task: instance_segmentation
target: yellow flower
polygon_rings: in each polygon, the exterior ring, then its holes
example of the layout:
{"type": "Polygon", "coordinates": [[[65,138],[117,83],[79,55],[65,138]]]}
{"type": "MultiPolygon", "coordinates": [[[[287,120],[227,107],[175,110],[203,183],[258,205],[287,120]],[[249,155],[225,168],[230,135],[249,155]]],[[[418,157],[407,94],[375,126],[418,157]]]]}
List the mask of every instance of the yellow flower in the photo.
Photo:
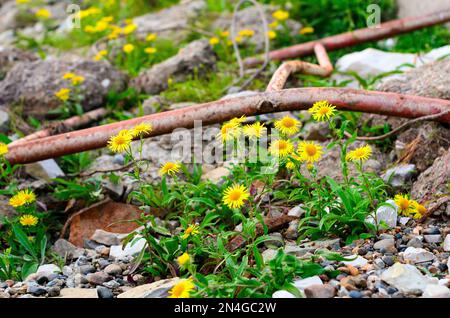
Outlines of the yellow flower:
{"type": "Polygon", "coordinates": [[[30,0],[16,0],[16,4],[26,4],[30,2],[30,0]]]}
{"type": "Polygon", "coordinates": [[[319,145],[311,141],[304,141],[299,144],[298,148],[298,152],[301,159],[302,160],[307,162],[311,164],[318,161],[321,157],[323,154],[322,146],[319,145]]]}
{"type": "Polygon", "coordinates": [[[173,162],[168,162],[161,166],[160,171],[159,170],[160,175],[173,175],[179,172],[180,170],[181,165],[179,163],[173,162]]]}
{"type": "Polygon", "coordinates": [[[44,8],[42,8],[38,9],[35,13],[35,16],[39,18],[46,19],[50,18],[51,16],[52,15],[50,11],[44,8]]]}
{"type": "Polygon", "coordinates": [[[36,201],[36,197],[34,193],[30,190],[26,189],[22,190],[17,193],[12,197],[11,197],[9,202],[11,206],[15,207],[19,207],[24,205],[26,204],[30,204],[36,201]]]}
{"type": "Polygon", "coordinates": [[[182,280],[173,287],[169,292],[170,295],[169,298],[188,298],[190,297],[190,293],[195,289],[195,286],[191,279],[186,279],[182,280]]]}
{"type": "Polygon", "coordinates": [[[230,33],[229,31],[221,31],[220,34],[221,37],[225,38],[229,37],[230,33]]]}
{"type": "Polygon", "coordinates": [[[100,20],[103,22],[109,23],[113,21],[114,19],[114,17],[112,16],[107,16],[105,17],[104,17],[100,20]]]}
{"type": "Polygon", "coordinates": [[[264,133],[265,133],[266,129],[266,128],[263,123],[262,125],[260,122],[256,122],[250,125],[247,125],[243,127],[243,132],[245,136],[252,138],[261,138],[264,133]]]}
{"type": "Polygon", "coordinates": [[[111,26],[111,31],[109,35],[108,34],[108,39],[111,40],[117,39],[122,32],[122,29],[120,27],[116,26],[111,26]]]}
{"type": "Polygon", "coordinates": [[[216,37],[211,37],[209,41],[210,45],[214,46],[218,44],[220,42],[218,38],[216,37]]]}
{"type": "Polygon", "coordinates": [[[126,151],[130,146],[133,137],[130,131],[128,130],[121,130],[116,136],[112,136],[109,140],[108,143],[108,147],[112,152],[119,153],[126,151]]]}
{"type": "Polygon", "coordinates": [[[314,28],[312,27],[304,27],[300,29],[299,34],[302,35],[314,33],[314,28]]]}
{"type": "Polygon", "coordinates": [[[281,119],[276,121],[275,122],[275,128],[285,135],[290,136],[295,134],[298,133],[301,123],[297,120],[291,117],[287,116],[286,116],[281,119]]]}
{"type": "Polygon", "coordinates": [[[273,21],[273,22],[269,24],[269,28],[274,29],[279,25],[278,21],[274,20],[276,21],[273,21]]]}
{"type": "Polygon", "coordinates": [[[240,37],[252,37],[255,33],[255,31],[251,29],[246,29],[239,31],[238,34],[240,37]]]}
{"type": "Polygon", "coordinates": [[[168,86],[172,85],[173,83],[173,79],[169,77],[167,81],[168,86]]]}
{"type": "Polygon", "coordinates": [[[281,157],[284,157],[288,155],[293,152],[294,147],[290,140],[285,140],[281,139],[272,142],[269,148],[269,152],[273,155],[281,157]]]}
{"type": "MultiPolygon", "coordinates": [[[[243,40],[244,39],[240,36],[236,36],[235,38],[235,42],[238,44],[240,44],[243,40]]],[[[232,44],[232,42],[230,41],[231,46],[232,44]]]]}
{"type": "Polygon", "coordinates": [[[230,120],[230,123],[235,124],[237,125],[242,123],[246,121],[247,119],[247,117],[246,116],[242,116],[238,118],[236,117],[230,120]]]}
{"type": "Polygon", "coordinates": [[[244,185],[234,184],[234,185],[227,188],[224,192],[223,198],[222,200],[226,206],[227,205],[230,209],[239,208],[240,208],[244,205],[244,201],[248,200],[250,194],[244,185]]]}
{"type": "Polygon", "coordinates": [[[22,216],[19,219],[20,224],[23,226],[34,226],[38,223],[38,219],[37,217],[32,215],[27,214],[22,216]]]}
{"type": "Polygon", "coordinates": [[[270,29],[267,33],[268,38],[271,39],[271,40],[276,38],[277,34],[275,31],[271,30],[270,29]]]}
{"type": "Polygon", "coordinates": [[[238,137],[239,137],[240,133],[240,128],[239,123],[231,121],[224,123],[221,128],[221,130],[217,137],[222,139],[222,141],[228,141],[233,140],[238,137]]]}
{"type": "Polygon", "coordinates": [[[313,106],[308,110],[316,121],[324,121],[328,120],[333,116],[334,116],[335,109],[336,107],[332,105],[327,101],[323,100],[325,101],[319,101],[313,104],[313,106]]]}
{"type": "Polygon", "coordinates": [[[355,149],[347,153],[346,158],[346,160],[351,161],[365,161],[370,157],[372,153],[372,149],[370,145],[366,145],[355,149]]]}
{"type": "Polygon", "coordinates": [[[406,195],[398,194],[394,196],[394,201],[398,207],[399,211],[399,214],[406,216],[410,216],[411,213],[414,213],[416,207],[415,206],[413,200],[409,199],[410,198],[406,195]]]}
{"type": "Polygon", "coordinates": [[[186,239],[191,236],[196,235],[199,233],[198,226],[194,224],[191,224],[185,231],[182,237],[182,239],[186,239]]]}
{"type": "Polygon", "coordinates": [[[63,76],[63,79],[68,80],[70,80],[77,75],[73,74],[75,73],[67,72],[69,73],[65,73],[63,76]]]}
{"type": "Polygon", "coordinates": [[[7,144],[0,142],[0,156],[3,156],[8,153],[9,149],[8,151],[8,147],[7,144]]]}
{"type": "Polygon", "coordinates": [[[149,48],[145,48],[144,52],[145,50],[146,53],[151,55],[152,54],[156,53],[157,51],[157,49],[153,47],[148,47],[149,48]]]}
{"type": "Polygon", "coordinates": [[[125,44],[123,47],[123,51],[128,54],[134,51],[135,48],[133,44],[125,44]]]}
{"type": "Polygon", "coordinates": [[[150,133],[152,129],[152,125],[147,123],[142,123],[137,125],[131,130],[131,134],[134,138],[135,137],[146,135],[150,133]]]}
{"type": "Polygon", "coordinates": [[[301,157],[295,154],[292,154],[288,159],[286,164],[286,168],[290,170],[294,170],[296,166],[296,161],[303,161],[301,157]]]}
{"type": "Polygon", "coordinates": [[[56,94],[54,95],[62,101],[67,101],[69,99],[71,90],[67,88],[61,88],[58,92],[54,93],[56,94]]]}
{"type": "Polygon", "coordinates": [[[180,255],[177,259],[178,264],[183,267],[184,266],[188,263],[190,262],[190,257],[188,253],[187,252],[183,253],[181,256],[180,255]]]}
{"type": "Polygon", "coordinates": [[[71,81],[73,85],[77,85],[83,82],[84,82],[85,78],[82,76],[77,75],[73,73],[69,72],[69,73],[64,74],[63,79],[67,80],[71,80],[71,81]]]}
{"type": "Polygon", "coordinates": [[[151,33],[146,36],[146,40],[147,42],[151,42],[155,40],[156,40],[157,36],[155,33],[151,33]]]}
{"type": "Polygon", "coordinates": [[[97,61],[101,60],[102,59],[106,56],[107,56],[108,53],[107,50],[102,50],[100,51],[95,55],[94,60],[97,61]]]}
{"type": "Polygon", "coordinates": [[[124,35],[128,35],[136,31],[137,27],[137,25],[133,23],[126,25],[122,30],[122,32],[124,35]]]}
{"type": "Polygon", "coordinates": [[[288,19],[289,17],[289,12],[282,10],[277,10],[272,14],[273,18],[279,21],[283,21],[288,19]]]}
{"type": "Polygon", "coordinates": [[[416,201],[414,200],[410,200],[412,201],[413,209],[412,213],[413,218],[418,219],[420,218],[427,213],[427,211],[426,207],[420,204],[416,201]]]}

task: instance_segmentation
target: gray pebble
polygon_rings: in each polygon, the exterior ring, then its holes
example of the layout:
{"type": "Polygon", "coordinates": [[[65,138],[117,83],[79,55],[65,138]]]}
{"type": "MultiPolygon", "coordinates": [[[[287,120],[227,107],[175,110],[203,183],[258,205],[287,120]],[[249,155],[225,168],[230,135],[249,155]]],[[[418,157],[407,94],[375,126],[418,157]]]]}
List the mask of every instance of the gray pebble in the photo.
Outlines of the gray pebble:
{"type": "Polygon", "coordinates": [[[99,299],[100,298],[114,298],[114,296],[113,292],[109,288],[102,286],[97,286],[97,291],[99,299]]]}

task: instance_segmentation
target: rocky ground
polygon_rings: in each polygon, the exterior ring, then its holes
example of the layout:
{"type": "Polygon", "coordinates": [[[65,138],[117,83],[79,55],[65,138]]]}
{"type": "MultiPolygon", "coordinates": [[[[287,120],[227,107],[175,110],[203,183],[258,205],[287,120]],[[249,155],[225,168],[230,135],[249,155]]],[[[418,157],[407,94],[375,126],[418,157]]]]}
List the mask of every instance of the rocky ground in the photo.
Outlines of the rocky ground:
{"type": "MultiPolygon", "coordinates": [[[[319,258],[320,264],[328,270],[341,272],[335,279],[324,275],[295,280],[294,285],[309,298],[401,298],[405,297],[450,298],[450,223],[450,202],[433,199],[448,196],[450,179],[450,131],[448,125],[427,122],[416,125],[396,136],[392,150],[375,149],[373,157],[367,164],[368,169],[380,175],[398,192],[410,192],[416,200],[431,202],[428,208],[434,211],[424,222],[399,216],[397,209],[384,207],[377,210],[377,218],[386,222],[391,228],[370,239],[355,241],[348,246],[340,238],[314,241],[306,240],[298,241],[297,221],[292,221],[286,229],[270,234],[273,240],[265,242],[262,254],[265,261],[272,259],[279,248],[301,259],[309,259],[317,249],[329,249],[353,260],[341,262],[319,258]]],[[[103,106],[110,90],[122,91],[128,86],[150,96],[143,102],[142,110],[144,114],[152,114],[161,109],[175,109],[194,104],[190,102],[172,103],[159,94],[168,88],[169,79],[181,83],[193,72],[215,72],[219,60],[207,40],[197,40],[173,56],[132,78],[107,62],[93,62],[91,57],[49,55],[44,61],[34,53],[11,46],[18,29],[31,34],[39,33],[39,25],[20,25],[14,17],[14,1],[0,2],[0,86],[0,132],[11,133],[12,118],[11,109],[20,102],[23,112],[37,118],[44,118],[48,111],[58,106],[57,99],[50,93],[61,87],[63,74],[74,69],[86,78],[82,88],[85,98],[82,106],[85,111],[103,106]]],[[[117,203],[74,220],[70,228],[70,238],[56,240],[50,250],[64,260],[64,264],[53,263],[41,265],[36,272],[23,281],[0,281],[0,298],[60,297],[65,298],[141,298],[166,297],[179,278],[147,277],[137,272],[135,258],[146,246],[145,239],[123,246],[121,241],[132,228],[114,234],[114,228],[105,231],[106,225],[122,219],[125,215],[138,215],[137,210],[124,203],[117,203]],[[96,218],[96,223],[86,230],[86,225],[96,218]]],[[[343,73],[334,74],[332,80],[340,81],[349,80],[347,87],[361,87],[359,83],[347,73],[356,72],[363,77],[373,77],[389,71],[401,69],[403,73],[385,77],[371,89],[437,98],[450,99],[450,46],[445,46],[421,55],[386,52],[371,48],[345,55],[337,61],[336,68],[343,73]],[[412,64],[414,68],[409,70],[404,63],[412,64]]],[[[173,31],[186,25],[197,16],[205,5],[205,1],[185,1],[180,5],[135,18],[138,29],[145,33],[156,32],[177,40],[184,35],[173,31]]],[[[158,170],[162,163],[169,161],[175,141],[166,135],[145,140],[142,154],[152,162],[143,178],[150,183],[159,182],[158,170]]],[[[26,165],[26,176],[19,180],[22,186],[45,192],[53,178],[66,176],[54,159],[26,165]]],[[[123,170],[117,174],[122,177],[122,183],[117,185],[104,178],[102,184],[108,196],[118,202],[124,202],[134,185],[123,170]]],[[[122,155],[112,155],[104,150],[95,153],[96,157],[87,172],[120,167],[125,163],[122,155]]],[[[327,146],[327,128],[321,124],[308,122],[306,112],[291,114],[300,115],[305,124],[302,135],[306,140],[315,140],[327,146]]],[[[329,152],[318,164],[319,177],[327,175],[339,179],[338,152],[329,152]]],[[[205,163],[203,178],[216,182],[230,173],[222,165],[205,163]]],[[[384,116],[364,114],[360,120],[376,125],[387,122],[394,129],[406,120],[384,116]]],[[[156,220],[174,233],[180,233],[182,229],[178,221],[167,221],[162,214],[156,220]]],[[[254,9],[247,9],[239,15],[238,22],[246,21],[251,24],[255,15],[254,9]]],[[[0,199],[0,214],[9,216],[14,213],[8,205],[6,197],[0,199]]],[[[14,118],[14,125],[25,132],[31,132],[29,125],[14,118]]],[[[272,298],[294,297],[287,291],[281,290],[273,293],[272,298]]],[[[288,215],[301,216],[303,211],[301,205],[289,210],[288,215]]],[[[223,15],[214,23],[221,28],[231,17],[223,15]]],[[[296,33],[302,27],[298,22],[289,21],[290,28],[296,33]]],[[[278,114],[264,117],[268,120],[284,115],[278,114]]],[[[60,8],[56,5],[52,7],[57,17],[60,8]]],[[[400,15],[408,14],[403,4],[400,15]]],[[[129,112],[136,115],[139,110],[134,109],[129,112]]],[[[18,136],[10,133],[12,140],[18,136]]]]}

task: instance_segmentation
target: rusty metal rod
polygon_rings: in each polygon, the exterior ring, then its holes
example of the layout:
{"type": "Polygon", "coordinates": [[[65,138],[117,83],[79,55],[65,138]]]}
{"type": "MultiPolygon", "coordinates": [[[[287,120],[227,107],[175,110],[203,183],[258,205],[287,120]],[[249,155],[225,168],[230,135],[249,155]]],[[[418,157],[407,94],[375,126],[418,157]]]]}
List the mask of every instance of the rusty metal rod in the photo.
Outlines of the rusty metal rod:
{"type": "Polygon", "coordinates": [[[102,119],[111,112],[107,109],[102,107],[94,110],[90,111],[78,116],[74,116],[59,122],[55,123],[51,123],[48,127],[41,130],[33,133],[10,143],[9,147],[16,145],[21,144],[27,141],[38,139],[46,137],[71,130],[72,129],[88,125],[92,122],[102,119]]]}
{"type": "MultiPolygon", "coordinates": [[[[329,51],[347,47],[366,42],[384,39],[423,28],[432,26],[450,21],[450,6],[449,8],[433,13],[421,16],[392,20],[381,24],[377,27],[360,29],[332,36],[327,37],[317,40],[303,43],[269,52],[269,59],[278,61],[311,55],[314,51],[314,48],[317,43],[321,43],[329,51]]],[[[254,66],[262,63],[261,57],[250,57],[243,61],[246,66],[254,66]]]]}
{"type": "MultiPolygon", "coordinates": [[[[6,158],[11,164],[28,163],[94,149],[105,147],[109,138],[123,129],[130,129],[140,123],[147,122],[153,126],[153,132],[148,136],[155,136],[170,133],[178,127],[192,128],[195,121],[202,121],[203,126],[223,122],[242,115],[250,116],[274,112],[302,110],[308,109],[315,102],[319,100],[327,100],[341,110],[373,113],[410,118],[416,118],[445,111],[450,108],[450,101],[423,97],[381,92],[359,90],[344,88],[294,88],[273,92],[266,92],[247,96],[215,101],[175,110],[150,115],[101,126],[76,131],[29,141],[19,145],[11,146],[6,158]]],[[[450,122],[450,113],[437,119],[442,122],[450,122]]]]}

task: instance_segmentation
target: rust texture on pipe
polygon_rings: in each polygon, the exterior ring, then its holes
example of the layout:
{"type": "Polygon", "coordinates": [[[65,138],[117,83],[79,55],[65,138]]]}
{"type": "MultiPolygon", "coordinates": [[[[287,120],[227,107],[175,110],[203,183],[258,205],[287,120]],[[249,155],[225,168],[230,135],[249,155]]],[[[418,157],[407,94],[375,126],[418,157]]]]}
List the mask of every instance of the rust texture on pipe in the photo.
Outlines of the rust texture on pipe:
{"type": "MultiPolygon", "coordinates": [[[[317,43],[321,43],[329,51],[351,46],[366,42],[379,40],[388,38],[405,33],[443,23],[450,21],[450,7],[441,11],[421,16],[392,20],[381,24],[377,27],[360,29],[353,31],[323,38],[323,39],[307,42],[272,51],[268,54],[270,59],[279,61],[294,58],[310,55],[314,52],[314,48],[317,43]]],[[[244,63],[247,66],[259,65],[262,61],[260,57],[252,57],[245,60],[244,63]]]]}
{"type": "MultiPolygon", "coordinates": [[[[391,93],[368,91],[343,88],[295,88],[274,92],[257,93],[253,95],[210,102],[180,109],[150,115],[110,124],[76,131],[29,141],[19,145],[11,146],[6,158],[11,164],[28,163],[94,149],[105,147],[110,137],[116,134],[123,129],[129,129],[142,122],[150,123],[153,127],[153,132],[148,136],[155,136],[170,133],[177,128],[193,128],[195,121],[202,121],[203,126],[223,122],[242,115],[251,116],[274,112],[301,110],[307,109],[315,102],[319,100],[326,100],[335,105],[339,110],[364,112],[409,118],[416,118],[445,111],[450,108],[450,101],[391,93]]],[[[437,119],[442,122],[450,122],[450,113],[437,119]]]]}
{"type": "Polygon", "coordinates": [[[78,116],[74,116],[62,121],[55,123],[50,124],[49,127],[26,136],[26,137],[16,140],[9,144],[9,147],[21,144],[27,141],[38,139],[46,137],[68,131],[72,129],[85,126],[93,122],[103,118],[111,112],[105,108],[99,108],[78,116]]]}
{"type": "Polygon", "coordinates": [[[271,79],[267,87],[266,92],[278,91],[283,89],[287,80],[289,76],[295,73],[299,73],[319,76],[326,77],[330,75],[333,71],[333,67],[331,63],[325,48],[320,44],[315,45],[315,53],[320,65],[310,63],[303,61],[291,61],[285,62],[276,70],[271,79]]]}

